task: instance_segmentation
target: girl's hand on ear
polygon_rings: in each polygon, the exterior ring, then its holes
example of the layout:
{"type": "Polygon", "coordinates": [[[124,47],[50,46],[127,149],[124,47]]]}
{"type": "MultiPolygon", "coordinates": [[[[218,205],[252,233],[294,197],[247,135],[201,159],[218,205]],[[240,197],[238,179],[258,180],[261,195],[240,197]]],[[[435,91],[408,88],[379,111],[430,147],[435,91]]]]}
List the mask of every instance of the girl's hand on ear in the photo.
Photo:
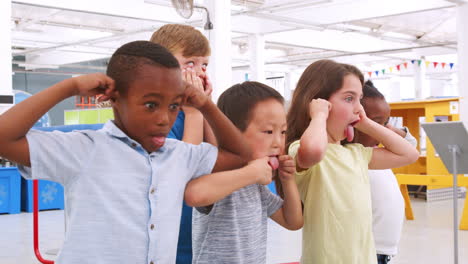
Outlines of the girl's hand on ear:
{"type": "Polygon", "coordinates": [[[311,119],[313,119],[321,115],[322,115],[327,119],[330,111],[332,107],[331,103],[326,100],[322,99],[312,99],[312,100],[309,104],[309,115],[311,119]]]}
{"type": "Polygon", "coordinates": [[[99,98],[103,101],[110,99],[115,91],[115,84],[113,79],[102,73],[96,73],[92,74],[83,75],[76,77],[70,79],[73,81],[73,86],[75,90],[74,93],[75,95],[86,96],[94,96],[100,94],[104,94],[99,98]]]}

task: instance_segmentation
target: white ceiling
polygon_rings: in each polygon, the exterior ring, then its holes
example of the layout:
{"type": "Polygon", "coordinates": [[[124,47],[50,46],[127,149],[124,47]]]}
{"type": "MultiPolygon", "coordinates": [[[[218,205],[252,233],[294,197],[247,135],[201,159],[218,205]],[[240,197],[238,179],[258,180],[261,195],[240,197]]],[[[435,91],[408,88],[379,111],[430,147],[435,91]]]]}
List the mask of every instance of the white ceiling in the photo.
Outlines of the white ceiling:
{"type": "MultiPolygon", "coordinates": [[[[452,70],[448,67],[435,72],[439,74],[456,70],[457,57],[456,42],[456,3],[463,0],[310,0],[306,1],[282,0],[232,0],[232,17],[233,65],[237,68],[247,68],[249,64],[248,45],[248,34],[263,34],[266,41],[266,70],[281,67],[285,69],[301,68],[318,59],[329,58],[358,65],[364,71],[389,70],[403,63],[411,64],[411,60],[418,60],[424,55],[429,62],[456,63],[452,70]]],[[[196,8],[191,19],[184,19],[178,15],[169,0],[92,0],[71,1],[49,0],[15,0],[12,5],[12,48],[16,69],[31,69],[46,68],[59,70],[68,67],[98,69],[90,61],[108,58],[116,48],[124,43],[139,39],[149,39],[152,33],[165,23],[186,23],[202,28],[205,18],[203,11],[196,8]]],[[[203,6],[204,1],[195,1],[203,6]]],[[[433,71],[428,66],[428,74],[433,71]]]]}

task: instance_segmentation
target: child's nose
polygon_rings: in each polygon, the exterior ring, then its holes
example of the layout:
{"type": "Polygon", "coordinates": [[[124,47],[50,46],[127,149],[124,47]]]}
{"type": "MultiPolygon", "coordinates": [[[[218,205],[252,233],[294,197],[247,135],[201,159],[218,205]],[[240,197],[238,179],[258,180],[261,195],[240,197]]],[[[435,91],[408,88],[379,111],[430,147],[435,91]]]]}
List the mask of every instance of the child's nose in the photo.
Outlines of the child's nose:
{"type": "Polygon", "coordinates": [[[204,77],[205,73],[205,72],[202,67],[198,66],[199,67],[195,67],[195,71],[197,76],[200,77],[204,77]]]}
{"type": "Polygon", "coordinates": [[[273,142],[272,142],[273,147],[279,147],[281,145],[282,139],[282,135],[280,134],[276,134],[273,138],[273,142]]]}
{"type": "Polygon", "coordinates": [[[165,126],[169,124],[169,112],[167,111],[160,111],[158,114],[156,121],[157,121],[157,125],[161,126],[165,126]]]}
{"type": "Polygon", "coordinates": [[[360,110],[362,107],[359,101],[356,103],[355,103],[354,107],[353,111],[354,109],[354,114],[359,114],[360,110]]]}

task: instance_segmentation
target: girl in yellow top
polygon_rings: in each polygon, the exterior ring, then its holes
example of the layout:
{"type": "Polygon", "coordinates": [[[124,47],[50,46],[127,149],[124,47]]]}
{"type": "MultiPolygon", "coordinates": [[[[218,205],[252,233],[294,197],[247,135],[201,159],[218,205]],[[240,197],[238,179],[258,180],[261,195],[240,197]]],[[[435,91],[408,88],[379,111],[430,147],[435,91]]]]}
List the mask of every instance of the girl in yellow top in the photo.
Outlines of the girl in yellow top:
{"type": "Polygon", "coordinates": [[[309,65],[302,75],[295,90],[287,118],[288,124],[287,139],[289,154],[294,157],[297,165],[296,181],[304,207],[304,222],[301,264],[342,264],[362,264],[377,263],[372,233],[372,215],[370,189],[367,169],[385,169],[403,166],[416,161],[419,154],[414,147],[398,135],[366,117],[360,102],[362,97],[363,75],[356,67],[327,60],[321,60],[309,65]],[[353,127],[381,142],[386,147],[380,148],[370,148],[357,144],[340,144],[345,139],[350,143],[354,136],[353,127]]]}

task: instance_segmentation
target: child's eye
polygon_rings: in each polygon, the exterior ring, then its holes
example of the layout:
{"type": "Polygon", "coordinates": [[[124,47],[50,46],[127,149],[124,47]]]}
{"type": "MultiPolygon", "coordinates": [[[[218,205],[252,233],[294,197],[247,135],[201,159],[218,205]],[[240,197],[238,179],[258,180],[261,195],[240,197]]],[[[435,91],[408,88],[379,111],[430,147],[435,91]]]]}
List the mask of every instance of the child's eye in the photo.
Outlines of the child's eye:
{"type": "Polygon", "coordinates": [[[187,65],[190,67],[193,67],[194,66],[194,62],[193,61],[189,61],[188,63],[187,61],[187,65]]]}
{"type": "Polygon", "coordinates": [[[169,109],[172,111],[178,111],[180,107],[180,104],[176,103],[177,104],[173,104],[169,105],[169,109]]]}
{"type": "Polygon", "coordinates": [[[352,102],[354,98],[351,96],[347,97],[345,99],[346,102],[352,102]]]}
{"type": "Polygon", "coordinates": [[[286,130],[282,130],[284,131],[281,131],[281,134],[286,134],[286,130]]]}
{"type": "Polygon", "coordinates": [[[209,65],[205,63],[205,64],[202,65],[202,68],[205,72],[206,70],[208,66],[209,65]]]}
{"type": "Polygon", "coordinates": [[[151,110],[155,109],[157,106],[157,104],[152,102],[149,102],[144,104],[146,108],[150,109],[151,110]]]}
{"type": "Polygon", "coordinates": [[[262,132],[268,134],[273,134],[273,131],[271,130],[266,130],[262,132]]]}

